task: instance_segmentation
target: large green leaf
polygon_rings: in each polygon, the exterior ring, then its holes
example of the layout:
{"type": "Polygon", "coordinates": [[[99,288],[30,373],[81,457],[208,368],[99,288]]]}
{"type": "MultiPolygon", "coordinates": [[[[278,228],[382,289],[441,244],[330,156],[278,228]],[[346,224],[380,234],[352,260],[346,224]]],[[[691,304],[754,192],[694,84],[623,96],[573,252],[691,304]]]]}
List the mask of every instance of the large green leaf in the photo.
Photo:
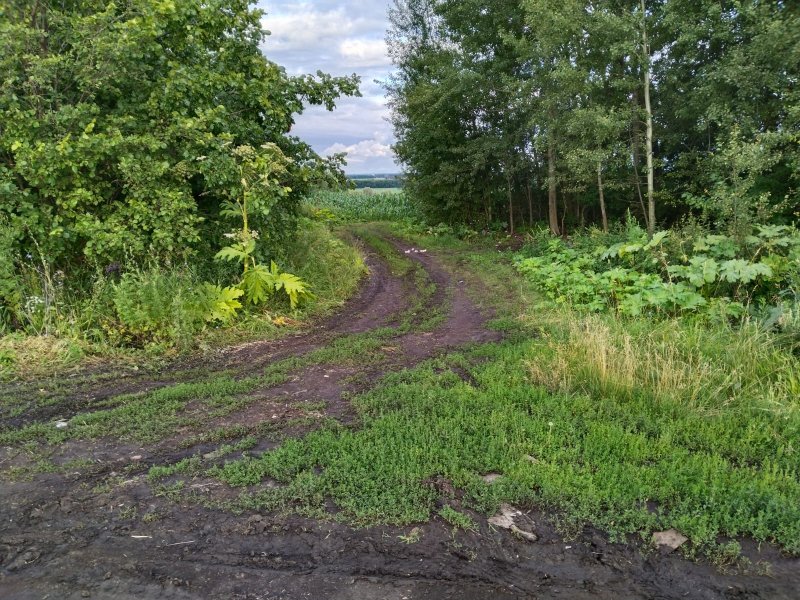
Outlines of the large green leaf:
{"type": "Polygon", "coordinates": [[[242,242],[234,245],[225,247],[218,252],[215,256],[215,260],[236,261],[243,263],[252,255],[255,250],[256,245],[255,241],[251,239],[246,242],[242,242]]]}
{"type": "Polygon", "coordinates": [[[722,279],[731,283],[750,283],[760,276],[769,277],[772,275],[772,269],[767,265],[763,263],[753,263],[740,259],[734,259],[722,263],[720,270],[720,274],[722,279]]]}
{"type": "Polygon", "coordinates": [[[221,288],[220,286],[207,283],[204,286],[204,290],[208,299],[208,306],[206,318],[207,321],[219,321],[223,323],[229,323],[235,316],[237,311],[242,308],[242,304],[238,300],[244,293],[241,289],[234,287],[221,288]]]}
{"type": "Polygon", "coordinates": [[[295,275],[288,273],[281,273],[275,281],[275,290],[283,289],[289,298],[292,309],[295,309],[302,300],[311,299],[313,295],[308,288],[307,284],[301,279],[295,275]]]}
{"type": "Polygon", "coordinates": [[[276,279],[272,272],[263,265],[258,265],[247,270],[240,285],[244,292],[246,299],[250,304],[257,305],[266,302],[276,289],[276,279]]]}

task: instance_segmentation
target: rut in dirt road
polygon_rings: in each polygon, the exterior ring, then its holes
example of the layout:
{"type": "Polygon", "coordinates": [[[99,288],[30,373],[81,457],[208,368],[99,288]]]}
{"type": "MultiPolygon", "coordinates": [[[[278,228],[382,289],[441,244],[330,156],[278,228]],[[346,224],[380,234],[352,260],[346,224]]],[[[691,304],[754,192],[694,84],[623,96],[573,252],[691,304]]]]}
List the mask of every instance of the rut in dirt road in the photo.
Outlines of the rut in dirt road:
{"type": "MultiPolygon", "coordinates": [[[[30,409],[19,422],[36,435],[47,435],[53,418],[90,414],[70,421],[67,440],[33,449],[24,442],[0,451],[0,465],[31,475],[0,482],[0,599],[28,600],[46,598],[241,600],[355,599],[362,600],[561,598],[579,599],[728,598],[798,599],[797,561],[772,555],[772,579],[727,575],[677,556],[644,555],[633,545],[613,544],[590,527],[567,543],[543,513],[528,511],[524,518],[535,524],[539,540],[533,544],[489,526],[484,516],[476,515],[476,529],[457,532],[440,519],[413,528],[388,526],[355,528],[337,518],[341,509],[328,501],[325,516],[238,506],[238,493],[204,471],[245,450],[254,457],[328,424],[357,431],[360,418],[350,399],[370,389],[384,376],[469,345],[491,343],[501,339],[471,298],[484,294],[445,268],[441,259],[372,227],[363,230],[371,274],[358,295],[336,316],[286,340],[251,343],[226,350],[194,368],[193,376],[178,382],[170,375],[137,378],[110,390],[78,384],[61,404],[30,409]],[[185,483],[147,478],[151,468],[190,474],[185,483]],[[148,411],[124,412],[150,406],[173,411],[147,423],[148,411]],[[145,392],[115,405],[121,390],[145,392]],[[144,422],[131,424],[121,420],[127,414],[138,414],[144,422]]],[[[447,481],[433,479],[424,485],[458,498],[447,481]]],[[[267,479],[247,492],[280,489],[280,484],[267,479]]]]}

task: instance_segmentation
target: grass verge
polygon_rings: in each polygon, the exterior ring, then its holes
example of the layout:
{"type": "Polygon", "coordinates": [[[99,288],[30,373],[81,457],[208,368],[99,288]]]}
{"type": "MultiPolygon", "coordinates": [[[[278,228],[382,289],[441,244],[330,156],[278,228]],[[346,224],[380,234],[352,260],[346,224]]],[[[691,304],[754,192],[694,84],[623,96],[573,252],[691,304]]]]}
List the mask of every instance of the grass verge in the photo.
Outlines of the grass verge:
{"type": "MultiPolygon", "coordinates": [[[[309,321],[333,313],[356,291],[367,269],[359,250],[336,237],[326,225],[305,219],[286,252],[293,260],[285,267],[306,281],[316,297],[296,311],[292,311],[283,298],[276,298],[262,308],[242,313],[236,321],[225,326],[204,326],[199,331],[181,311],[169,315],[161,325],[164,330],[152,341],[130,340],[130,332],[122,334],[116,319],[113,297],[113,283],[107,278],[98,280],[90,298],[79,301],[66,297],[53,299],[53,310],[59,313],[52,320],[57,324],[47,328],[47,334],[30,335],[18,332],[0,336],[0,381],[15,380],[30,381],[90,367],[95,369],[122,368],[135,365],[154,370],[177,355],[251,340],[276,338],[302,327],[309,321]]],[[[159,297],[150,300],[155,312],[170,312],[162,305],[169,299],[186,293],[189,288],[198,284],[197,274],[185,265],[170,271],[153,268],[139,272],[140,278],[159,290],[159,297]]]]}

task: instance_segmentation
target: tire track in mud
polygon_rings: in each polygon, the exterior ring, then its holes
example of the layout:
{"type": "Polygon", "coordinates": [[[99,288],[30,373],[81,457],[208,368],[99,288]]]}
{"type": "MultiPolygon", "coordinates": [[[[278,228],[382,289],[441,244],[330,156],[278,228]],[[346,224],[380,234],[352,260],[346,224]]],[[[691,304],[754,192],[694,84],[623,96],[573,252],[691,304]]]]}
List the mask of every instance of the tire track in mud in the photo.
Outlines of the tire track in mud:
{"type": "Polygon", "coordinates": [[[299,332],[280,339],[253,342],[215,351],[210,357],[182,359],[158,374],[104,373],[91,374],[86,382],[83,376],[75,376],[37,383],[11,384],[0,385],[0,396],[17,397],[28,395],[36,396],[40,388],[63,388],[52,398],[41,398],[31,409],[12,417],[7,416],[7,410],[0,407],[0,417],[7,426],[20,427],[32,422],[70,418],[118,396],[145,393],[182,382],[200,378],[210,372],[220,373],[231,367],[237,372],[251,371],[269,361],[273,361],[321,347],[342,329],[341,333],[348,333],[347,328],[339,325],[354,315],[360,315],[360,320],[354,323],[353,332],[369,329],[371,320],[377,322],[379,309],[385,309],[390,314],[403,308],[402,280],[391,277],[385,264],[373,251],[365,251],[365,259],[370,275],[358,292],[337,314],[299,332]],[[236,368],[241,361],[248,363],[246,369],[236,368]],[[391,300],[398,299],[393,307],[391,300]]]}
{"type": "MultiPolygon", "coordinates": [[[[537,523],[538,543],[531,544],[479,521],[480,531],[455,533],[439,520],[421,526],[421,541],[408,545],[400,539],[410,528],[382,527],[355,529],[341,523],[250,513],[242,516],[156,496],[143,477],[124,473],[125,460],[137,453],[139,474],[152,464],[166,464],[219,445],[178,446],[182,436],[173,436],[149,449],[113,441],[75,442],[73,450],[108,463],[95,474],[40,475],[31,481],[0,484],[0,598],[23,600],[46,597],[117,599],[340,599],[364,600],[552,598],[634,600],[693,598],[714,599],[751,598],[797,600],[798,561],[772,555],[773,577],[757,579],[721,574],[708,565],[688,562],[678,556],[643,555],[635,546],[610,543],[602,534],[587,527],[574,541],[565,542],[541,512],[528,514],[537,523]],[[113,469],[120,473],[111,489],[93,489],[113,469]],[[128,511],[133,506],[157,519],[132,518],[128,511]]],[[[417,322],[438,307],[444,312],[440,323],[426,332],[410,328],[384,340],[391,351],[376,364],[312,364],[295,370],[287,382],[255,390],[245,408],[220,418],[218,422],[249,424],[289,420],[294,403],[326,401],[324,415],[347,423],[355,416],[343,392],[371,387],[385,372],[402,369],[459,346],[496,340],[500,335],[485,328],[486,318],[469,299],[466,287],[427,253],[415,253],[403,242],[386,238],[400,254],[419,264],[436,287],[417,322]],[[362,376],[357,384],[348,383],[354,375],[362,376]]],[[[371,277],[342,312],[308,332],[282,340],[248,344],[226,351],[209,367],[222,370],[243,362],[252,371],[281,359],[319,350],[342,336],[363,333],[398,322],[413,306],[415,288],[409,278],[394,277],[376,253],[369,253],[371,277]]],[[[201,482],[196,493],[212,495],[220,491],[201,482]]]]}

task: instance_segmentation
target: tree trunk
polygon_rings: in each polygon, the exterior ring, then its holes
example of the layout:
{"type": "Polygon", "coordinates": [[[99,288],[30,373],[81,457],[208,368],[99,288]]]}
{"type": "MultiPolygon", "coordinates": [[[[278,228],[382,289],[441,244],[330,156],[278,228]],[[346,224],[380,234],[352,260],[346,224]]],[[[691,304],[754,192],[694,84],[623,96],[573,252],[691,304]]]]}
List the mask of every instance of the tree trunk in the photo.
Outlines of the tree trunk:
{"type": "Polygon", "coordinates": [[[654,186],[653,133],[653,119],[650,93],[651,83],[651,61],[647,33],[646,11],[645,0],[640,0],[642,12],[642,32],[644,67],[644,92],[646,115],[647,119],[646,124],[647,181],[648,207],[647,229],[651,239],[654,233],[656,217],[655,207],[654,186]]]}
{"type": "Polygon", "coordinates": [[[562,235],[558,220],[557,192],[556,177],[555,150],[552,140],[548,147],[548,195],[549,223],[552,234],[556,236],[562,235]]]}
{"type": "Polygon", "coordinates": [[[604,193],[604,189],[602,177],[602,163],[598,162],[597,172],[598,180],[598,184],[599,198],[601,213],[603,231],[608,234],[609,228],[604,193]]]}
{"type": "Polygon", "coordinates": [[[639,166],[641,162],[640,149],[641,138],[640,125],[640,105],[638,89],[633,92],[632,98],[633,112],[633,117],[631,125],[631,149],[634,175],[635,197],[638,201],[643,221],[647,227],[648,219],[648,212],[644,202],[644,198],[642,191],[641,180],[639,166]]]}
{"type": "Polygon", "coordinates": [[[529,225],[532,228],[534,224],[533,205],[533,200],[532,191],[531,187],[530,180],[526,180],[526,191],[528,207],[529,225]]]}
{"type": "Polygon", "coordinates": [[[509,232],[512,237],[515,233],[514,213],[513,196],[513,188],[512,186],[513,180],[509,167],[506,171],[507,187],[508,202],[509,216],[509,232]]]}

